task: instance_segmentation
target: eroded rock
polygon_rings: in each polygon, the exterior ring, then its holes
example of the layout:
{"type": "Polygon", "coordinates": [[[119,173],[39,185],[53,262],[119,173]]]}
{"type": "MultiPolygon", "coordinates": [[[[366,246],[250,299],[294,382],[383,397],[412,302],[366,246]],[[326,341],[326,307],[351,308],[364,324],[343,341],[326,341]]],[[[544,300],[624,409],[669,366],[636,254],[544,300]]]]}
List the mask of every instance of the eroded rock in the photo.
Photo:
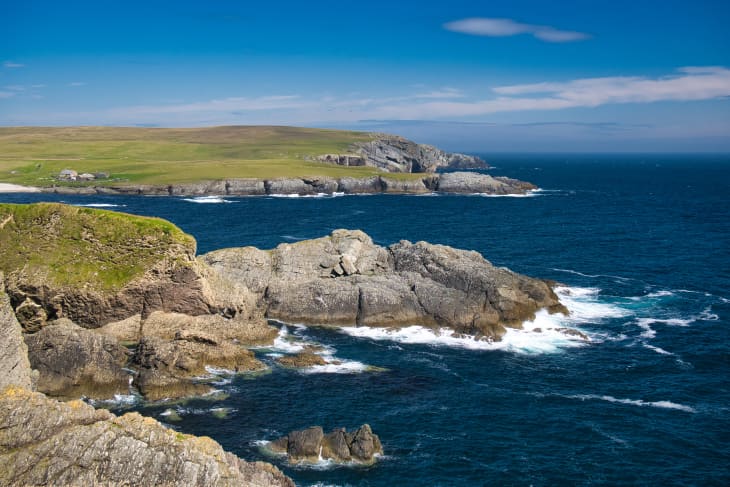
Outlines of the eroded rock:
{"type": "Polygon", "coordinates": [[[186,435],[164,427],[153,419],[134,413],[117,416],[103,409],[97,410],[81,401],[60,402],[14,386],[0,391],[0,485],[119,485],[142,486],[160,485],[211,486],[294,487],[294,483],[274,466],[261,462],[247,462],[223,450],[219,444],[209,438],[186,435]]]}
{"type": "Polygon", "coordinates": [[[286,454],[289,462],[294,463],[304,462],[313,463],[323,460],[330,460],[340,463],[354,462],[365,464],[371,464],[375,462],[378,456],[383,454],[383,449],[378,436],[374,434],[368,424],[364,425],[349,434],[344,428],[336,429],[325,435],[320,425],[293,432],[268,444],[269,450],[278,453],[286,454]]]}

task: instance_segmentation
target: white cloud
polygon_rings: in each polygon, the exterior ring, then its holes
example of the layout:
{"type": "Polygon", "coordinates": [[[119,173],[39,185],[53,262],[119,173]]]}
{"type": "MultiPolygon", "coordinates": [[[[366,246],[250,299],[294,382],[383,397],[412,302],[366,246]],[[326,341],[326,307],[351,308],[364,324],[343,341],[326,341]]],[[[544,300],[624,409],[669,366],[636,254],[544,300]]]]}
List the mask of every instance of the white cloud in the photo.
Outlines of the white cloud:
{"type": "Polygon", "coordinates": [[[4,91],[0,91],[0,99],[10,98],[16,95],[17,94],[16,92],[4,91]]]}
{"type": "Polygon", "coordinates": [[[9,85],[4,87],[7,90],[19,92],[17,91],[24,91],[25,89],[25,87],[21,85],[9,85]]]}
{"type": "Polygon", "coordinates": [[[247,97],[233,97],[192,103],[148,106],[137,106],[112,110],[112,114],[128,116],[156,114],[212,113],[223,112],[237,112],[287,109],[291,110],[307,108],[313,105],[314,101],[302,101],[298,95],[275,95],[277,96],[247,97]]]}
{"type": "Polygon", "coordinates": [[[523,34],[528,34],[542,41],[556,43],[569,42],[583,40],[590,38],[588,34],[575,31],[560,30],[550,26],[535,25],[518,22],[511,19],[499,18],[468,18],[445,23],[444,28],[448,30],[465,34],[472,35],[494,37],[502,37],[513,36],[523,34]]]}
{"type": "Polygon", "coordinates": [[[78,81],[74,82],[68,83],[68,86],[73,87],[79,87],[84,86],[88,83],[83,82],[79,82],[78,81]]]}
{"type": "Polygon", "coordinates": [[[458,98],[462,98],[466,96],[461,90],[454,88],[446,87],[441,89],[428,92],[418,93],[407,98],[426,99],[443,99],[458,98]]]}
{"type": "Polygon", "coordinates": [[[11,68],[9,69],[16,68],[21,68],[25,66],[24,64],[18,63],[11,61],[8,60],[3,63],[3,66],[6,68],[11,68]]]}

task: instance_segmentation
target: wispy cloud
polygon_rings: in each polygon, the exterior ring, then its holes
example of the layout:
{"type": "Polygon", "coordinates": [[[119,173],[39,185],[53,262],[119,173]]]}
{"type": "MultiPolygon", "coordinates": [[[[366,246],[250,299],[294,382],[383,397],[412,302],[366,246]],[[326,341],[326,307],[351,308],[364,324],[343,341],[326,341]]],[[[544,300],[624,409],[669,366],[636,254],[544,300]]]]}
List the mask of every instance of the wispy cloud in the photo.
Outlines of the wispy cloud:
{"type": "Polygon", "coordinates": [[[4,91],[0,91],[0,99],[4,99],[14,97],[17,93],[18,92],[4,91]]]}
{"type": "Polygon", "coordinates": [[[494,37],[504,37],[527,34],[543,41],[557,43],[578,41],[587,39],[591,36],[581,32],[558,29],[552,26],[536,25],[518,22],[512,19],[498,18],[467,18],[445,23],[444,28],[450,31],[471,35],[494,37]]]}
{"type": "Polygon", "coordinates": [[[146,106],[137,106],[114,110],[113,114],[124,115],[171,114],[197,113],[236,112],[271,110],[281,110],[286,109],[291,110],[312,107],[315,102],[302,100],[299,95],[277,95],[273,96],[251,97],[232,97],[192,103],[146,106]]]}
{"type": "Polygon", "coordinates": [[[68,83],[68,86],[73,87],[79,87],[84,86],[88,83],[84,82],[81,82],[77,81],[76,82],[72,82],[68,83]]]}
{"type": "Polygon", "coordinates": [[[8,60],[3,63],[3,67],[11,69],[16,68],[21,68],[25,66],[24,64],[19,63],[8,60]]]}
{"type": "Polygon", "coordinates": [[[8,85],[4,87],[4,89],[12,91],[17,91],[15,92],[23,91],[25,90],[25,86],[21,85],[8,85]]]}
{"type": "Polygon", "coordinates": [[[446,87],[438,90],[430,91],[428,92],[418,93],[407,98],[424,99],[441,99],[462,98],[466,96],[461,90],[454,88],[446,87]]]}

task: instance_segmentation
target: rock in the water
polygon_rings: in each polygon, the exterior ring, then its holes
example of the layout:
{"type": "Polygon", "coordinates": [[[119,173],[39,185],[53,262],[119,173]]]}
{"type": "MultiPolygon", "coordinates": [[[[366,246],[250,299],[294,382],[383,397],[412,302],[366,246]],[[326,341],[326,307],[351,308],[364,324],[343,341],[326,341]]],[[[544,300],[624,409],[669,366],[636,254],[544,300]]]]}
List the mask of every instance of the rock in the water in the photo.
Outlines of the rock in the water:
{"type": "Polygon", "coordinates": [[[206,366],[210,366],[238,372],[263,370],[265,366],[255,358],[252,352],[233,342],[204,332],[180,330],[171,341],[157,337],[143,337],[140,341],[133,358],[132,365],[138,372],[133,382],[148,400],[158,400],[166,398],[177,398],[204,394],[211,391],[212,387],[195,379],[207,375],[206,366]]]}
{"type": "Polygon", "coordinates": [[[548,282],[521,275],[493,265],[477,253],[421,242],[415,244],[403,241],[386,248],[374,245],[370,237],[359,231],[336,230],[329,237],[281,245],[269,252],[251,248],[219,250],[205,255],[201,258],[221,274],[246,286],[257,294],[257,301],[266,307],[267,317],[287,322],[332,325],[402,326],[415,325],[451,328],[457,332],[497,340],[504,332],[504,326],[518,327],[540,309],[545,308],[552,312],[566,312],[548,282]]]}
{"type": "Polygon", "coordinates": [[[128,360],[129,352],[114,339],[77,326],[65,318],[50,324],[37,333],[25,335],[31,367],[39,371],[37,387],[39,391],[55,396],[74,398],[82,396],[103,399],[112,397],[116,394],[128,394],[130,375],[123,370],[128,360]]]}
{"type": "Polygon", "coordinates": [[[10,385],[14,385],[27,389],[34,389],[38,374],[31,369],[27,354],[28,350],[22,335],[22,329],[15,316],[8,297],[4,291],[4,275],[0,271],[0,389],[10,385]]]}
{"type": "Polygon", "coordinates": [[[297,368],[303,368],[321,365],[326,365],[327,361],[320,355],[309,351],[304,351],[296,354],[284,356],[277,359],[278,363],[286,367],[297,368]]]}
{"type": "Polygon", "coordinates": [[[118,417],[103,409],[98,410],[80,401],[64,403],[47,398],[41,394],[13,387],[0,391],[0,485],[119,485],[142,486],[160,485],[211,486],[294,487],[294,483],[274,466],[261,462],[247,462],[223,450],[219,444],[209,438],[186,435],[164,427],[153,419],[132,412],[118,417]]]}
{"type": "Polygon", "coordinates": [[[492,177],[492,176],[475,172],[449,172],[440,174],[438,180],[436,188],[439,192],[456,193],[479,193],[495,195],[518,194],[524,194],[530,191],[538,188],[530,183],[513,179],[500,177],[492,177]]]}
{"type": "Polygon", "coordinates": [[[369,425],[366,424],[349,434],[344,428],[336,429],[325,435],[320,425],[293,432],[268,444],[268,448],[275,453],[285,453],[290,463],[306,462],[315,463],[321,460],[330,460],[340,463],[355,462],[365,464],[371,464],[375,462],[378,456],[383,454],[382,446],[378,436],[373,433],[369,425]]]}

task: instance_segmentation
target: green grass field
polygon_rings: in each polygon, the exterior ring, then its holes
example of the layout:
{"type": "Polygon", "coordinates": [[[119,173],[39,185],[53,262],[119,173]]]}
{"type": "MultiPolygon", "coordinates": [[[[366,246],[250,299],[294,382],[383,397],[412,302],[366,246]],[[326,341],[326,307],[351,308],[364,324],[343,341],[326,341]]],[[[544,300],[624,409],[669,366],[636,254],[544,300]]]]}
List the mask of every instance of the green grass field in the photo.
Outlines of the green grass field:
{"type": "MultiPolygon", "coordinates": [[[[364,177],[381,173],[377,169],[369,167],[345,167],[308,161],[326,153],[348,153],[352,143],[371,140],[374,136],[370,133],[290,127],[256,126],[231,126],[187,129],[107,127],[0,127],[0,182],[34,186],[71,185],[169,184],[233,178],[259,178],[328,176],[335,177],[364,177]],[[84,183],[61,183],[54,179],[62,169],[72,169],[80,173],[107,172],[111,179],[84,183]]],[[[422,177],[416,174],[389,174],[390,178],[406,179],[422,177]]]]}

